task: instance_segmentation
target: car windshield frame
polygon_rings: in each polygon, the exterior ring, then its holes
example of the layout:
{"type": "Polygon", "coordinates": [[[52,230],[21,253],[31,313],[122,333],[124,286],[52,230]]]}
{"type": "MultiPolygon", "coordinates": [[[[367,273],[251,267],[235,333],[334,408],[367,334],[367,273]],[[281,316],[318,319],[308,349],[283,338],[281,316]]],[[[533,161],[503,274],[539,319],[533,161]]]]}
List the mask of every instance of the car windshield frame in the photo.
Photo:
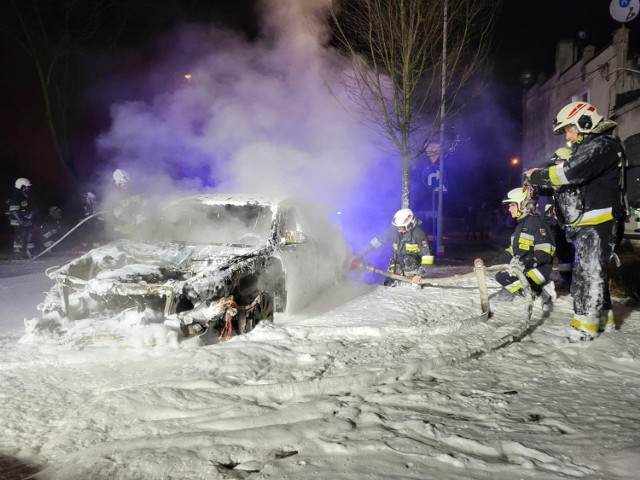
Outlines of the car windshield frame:
{"type": "Polygon", "coordinates": [[[258,246],[266,244],[273,236],[275,211],[271,205],[254,203],[241,204],[204,202],[196,200],[192,201],[175,203],[164,208],[142,223],[137,230],[137,237],[150,241],[190,244],[228,244],[258,246]]]}

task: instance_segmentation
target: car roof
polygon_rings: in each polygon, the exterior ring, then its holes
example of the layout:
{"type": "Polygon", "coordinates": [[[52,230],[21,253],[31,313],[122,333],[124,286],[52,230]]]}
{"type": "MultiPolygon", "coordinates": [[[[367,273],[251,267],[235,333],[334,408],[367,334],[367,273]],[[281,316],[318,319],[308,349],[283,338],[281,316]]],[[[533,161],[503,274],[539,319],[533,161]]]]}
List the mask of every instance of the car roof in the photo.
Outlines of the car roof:
{"type": "Polygon", "coordinates": [[[284,203],[286,199],[278,197],[258,194],[232,193],[205,193],[179,198],[171,204],[182,203],[199,203],[207,205],[225,204],[226,205],[236,205],[255,204],[276,207],[284,203]]]}

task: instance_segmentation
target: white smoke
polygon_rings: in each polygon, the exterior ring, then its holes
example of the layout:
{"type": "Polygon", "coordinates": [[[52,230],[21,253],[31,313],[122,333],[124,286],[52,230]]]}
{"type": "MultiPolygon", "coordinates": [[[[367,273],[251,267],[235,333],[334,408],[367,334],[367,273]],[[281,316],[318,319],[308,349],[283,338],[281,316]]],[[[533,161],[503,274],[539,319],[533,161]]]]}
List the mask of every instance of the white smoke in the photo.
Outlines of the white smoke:
{"type": "Polygon", "coordinates": [[[170,178],[173,188],[187,189],[211,186],[217,191],[264,193],[320,200],[334,207],[343,203],[362,180],[365,173],[383,157],[366,133],[330,91],[329,86],[336,86],[343,80],[342,69],[346,68],[338,56],[327,47],[328,35],[325,18],[326,0],[265,0],[260,4],[261,34],[259,39],[248,40],[239,34],[218,28],[183,25],[159,44],[162,61],[144,79],[151,93],[150,98],[114,104],[111,109],[112,125],[98,140],[99,150],[116,166],[127,169],[138,187],[148,191],[159,185],[167,195],[170,178]]]}

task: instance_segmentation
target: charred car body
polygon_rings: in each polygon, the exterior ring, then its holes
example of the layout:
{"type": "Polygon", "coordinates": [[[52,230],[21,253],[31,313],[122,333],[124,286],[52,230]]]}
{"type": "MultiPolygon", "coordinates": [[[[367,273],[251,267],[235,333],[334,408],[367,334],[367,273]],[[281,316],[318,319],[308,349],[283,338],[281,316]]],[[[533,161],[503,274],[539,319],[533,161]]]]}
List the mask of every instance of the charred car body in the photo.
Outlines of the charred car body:
{"type": "Polygon", "coordinates": [[[274,312],[293,311],[308,304],[320,290],[341,279],[345,271],[347,249],[339,230],[327,221],[322,221],[311,205],[287,200],[281,201],[259,196],[212,194],[202,194],[175,201],[141,224],[132,239],[122,239],[92,250],[63,266],[47,269],[47,275],[56,282],[39,308],[43,312],[42,322],[63,331],[76,320],[112,317],[129,313],[140,319],[140,323],[162,323],[187,335],[200,335],[207,331],[220,338],[250,331],[260,321],[273,319],[274,312]]]}

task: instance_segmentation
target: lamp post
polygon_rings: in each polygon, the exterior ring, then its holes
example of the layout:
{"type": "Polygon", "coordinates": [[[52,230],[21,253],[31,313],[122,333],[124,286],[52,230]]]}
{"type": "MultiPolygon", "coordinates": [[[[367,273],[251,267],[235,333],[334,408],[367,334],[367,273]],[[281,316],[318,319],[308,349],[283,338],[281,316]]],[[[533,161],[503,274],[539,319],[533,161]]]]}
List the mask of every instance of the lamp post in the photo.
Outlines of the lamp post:
{"type": "MultiPolygon", "coordinates": [[[[442,52],[441,90],[440,119],[439,143],[442,149],[444,145],[445,129],[445,106],[446,84],[447,41],[448,15],[448,1],[445,0],[443,14],[443,29],[442,52]]],[[[443,238],[443,205],[444,165],[445,155],[441,155],[439,163],[439,179],[438,202],[437,234],[436,241],[436,254],[439,256],[444,255],[444,246],[442,242],[443,238]]]]}

